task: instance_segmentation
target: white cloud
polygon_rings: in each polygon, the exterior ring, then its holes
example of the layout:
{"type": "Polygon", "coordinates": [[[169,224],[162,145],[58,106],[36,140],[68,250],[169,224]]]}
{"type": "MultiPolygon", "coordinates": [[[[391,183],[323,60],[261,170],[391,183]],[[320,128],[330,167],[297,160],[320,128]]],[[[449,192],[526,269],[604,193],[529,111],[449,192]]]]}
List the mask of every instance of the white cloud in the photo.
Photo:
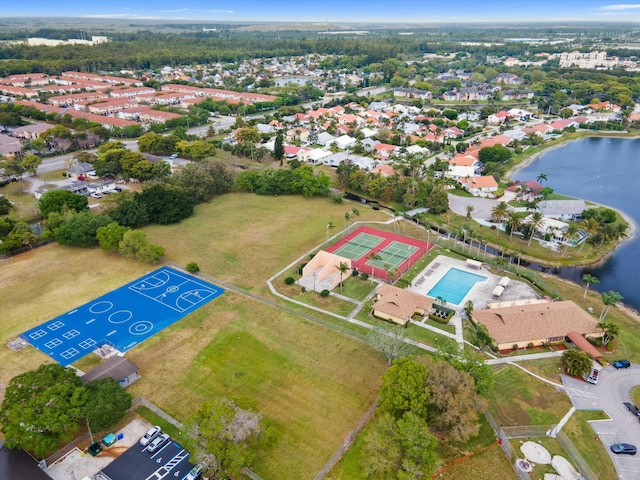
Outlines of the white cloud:
{"type": "Polygon", "coordinates": [[[218,9],[201,9],[181,8],[183,9],[167,10],[161,10],[162,13],[192,13],[190,12],[196,13],[200,12],[211,13],[222,13],[231,14],[236,13],[232,10],[218,9]]]}
{"type": "Polygon", "coordinates": [[[114,13],[106,13],[104,14],[87,14],[83,16],[86,18],[116,18],[135,19],[154,20],[158,20],[162,19],[162,17],[146,15],[140,15],[125,13],[118,14],[114,13]]]}
{"type": "Polygon", "coordinates": [[[603,9],[601,10],[614,11],[628,10],[635,9],[640,9],[640,4],[614,4],[610,5],[605,5],[599,8],[603,9]]]}

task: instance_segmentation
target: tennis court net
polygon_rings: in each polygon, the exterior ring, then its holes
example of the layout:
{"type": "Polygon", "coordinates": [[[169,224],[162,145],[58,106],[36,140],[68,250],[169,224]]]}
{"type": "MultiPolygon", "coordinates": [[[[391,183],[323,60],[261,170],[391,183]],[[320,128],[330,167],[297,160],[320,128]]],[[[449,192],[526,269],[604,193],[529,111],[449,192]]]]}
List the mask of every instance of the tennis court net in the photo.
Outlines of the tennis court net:
{"type": "Polygon", "coordinates": [[[351,240],[347,240],[346,244],[344,245],[353,245],[364,248],[368,249],[372,249],[381,242],[379,241],[376,242],[372,244],[363,243],[351,240]]]}

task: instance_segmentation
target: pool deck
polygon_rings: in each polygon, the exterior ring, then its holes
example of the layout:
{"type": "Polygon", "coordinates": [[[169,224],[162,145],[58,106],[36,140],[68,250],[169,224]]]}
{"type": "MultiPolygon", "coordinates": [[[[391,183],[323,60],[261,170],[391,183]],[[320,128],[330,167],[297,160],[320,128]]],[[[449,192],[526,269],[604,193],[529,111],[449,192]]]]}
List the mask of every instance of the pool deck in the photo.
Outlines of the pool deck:
{"type": "Polygon", "coordinates": [[[465,261],[439,255],[421,272],[416,276],[408,290],[425,296],[442,278],[452,267],[473,274],[488,277],[484,280],[476,283],[458,305],[452,304],[446,304],[450,308],[456,309],[457,315],[462,315],[465,304],[470,300],[476,310],[487,308],[487,303],[518,301],[528,299],[540,299],[539,295],[525,283],[511,279],[507,287],[498,299],[491,294],[503,275],[496,275],[490,272],[488,266],[484,265],[479,269],[470,267],[465,261]]]}

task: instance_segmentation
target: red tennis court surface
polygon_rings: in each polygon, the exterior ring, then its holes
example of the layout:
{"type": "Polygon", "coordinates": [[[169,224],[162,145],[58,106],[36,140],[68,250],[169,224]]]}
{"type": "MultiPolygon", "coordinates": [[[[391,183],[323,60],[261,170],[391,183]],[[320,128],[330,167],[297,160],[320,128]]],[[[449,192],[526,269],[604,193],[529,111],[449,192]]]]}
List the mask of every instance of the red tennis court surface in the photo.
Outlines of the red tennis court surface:
{"type": "Polygon", "coordinates": [[[426,242],[394,233],[379,230],[368,227],[360,227],[336,243],[327,248],[326,251],[351,259],[353,267],[359,271],[382,279],[397,278],[404,273],[422,257],[433,246],[426,242]]]}

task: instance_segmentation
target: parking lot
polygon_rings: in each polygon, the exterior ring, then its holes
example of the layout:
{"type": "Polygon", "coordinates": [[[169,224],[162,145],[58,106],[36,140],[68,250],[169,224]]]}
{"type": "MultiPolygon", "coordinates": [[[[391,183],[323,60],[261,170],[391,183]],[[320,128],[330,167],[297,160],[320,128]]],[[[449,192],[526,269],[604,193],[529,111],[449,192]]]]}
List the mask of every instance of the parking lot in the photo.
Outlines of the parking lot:
{"type": "Polygon", "coordinates": [[[563,382],[570,391],[570,397],[577,410],[588,410],[601,409],[607,413],[611,420],[594,421],[590,423],[596,434],[593,440],[601,442],[611,457],[621,480],[640,480],[640,455],[631,456],[627,455],[615,455],[609,450],[610,445],[616,443],[630,443],[640,448],[640,419],[632,414],[622,403],[630,401],[630,392],[633,387],[640,384],[640,365],[632,365],[627,369],[617,370],[610,366],[602,370],[598,384],[592,385],[580,380],[570,377],[563,376],[563,382]]]}
{"type": "Polygon", "coordinates": [[[189,462],[189,453],[182,446],[172,439],[164,445],[161,449],[154,453],[150,453],[147,448],[137,443],[130,448],[101,471],[111,480],[130,480],[161,479],[166,477],[182,479],[194,465],[189,462]]]}

